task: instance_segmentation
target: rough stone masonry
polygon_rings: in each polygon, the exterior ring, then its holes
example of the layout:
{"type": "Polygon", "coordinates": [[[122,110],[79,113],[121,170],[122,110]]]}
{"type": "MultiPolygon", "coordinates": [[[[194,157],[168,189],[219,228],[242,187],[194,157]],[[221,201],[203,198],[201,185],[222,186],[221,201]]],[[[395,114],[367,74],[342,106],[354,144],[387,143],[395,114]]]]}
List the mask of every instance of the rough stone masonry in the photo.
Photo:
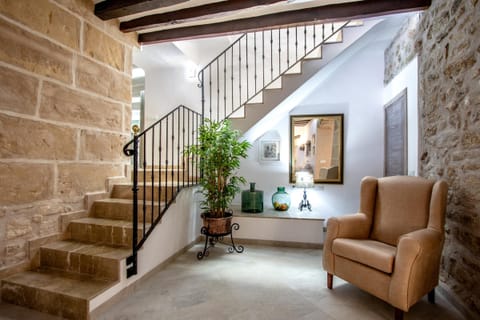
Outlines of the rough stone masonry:
{"type": "Polygon", "coordinates": [[[122,145],[129,137],[131,83],[132,47],[137,45],[135,34],[124,35],[118,29],[118,21],[104,22],[93,15],[94,5],[92,0],[5,0],[0,2],[0,42],[5,45],[0,46],[0,275],[28,267],[33,240],[46,239],[61,233],[62,217],[84,210],[84,197],[87,192],[104,191],[106,177],[124,175],[125,165],[128,160],[122,156],[122,145]]]}
{"type": "Polygon", "coordinates": [[[459,302],[477,317],[480,313],[480,108],[480,5],[478,0],[434,0],[431,7],[418,18],[412,18],[386,52],[385,82],[387,82],[417,54],[419,61],[419,119],[420,139],[419,144],[420,166],[419,171],[421,176],[437,179],[445,179],[449,185],[449,192],[446,225],[446,238],[441,265],[441,280],[452,294],[458,297],[459,302]]]}

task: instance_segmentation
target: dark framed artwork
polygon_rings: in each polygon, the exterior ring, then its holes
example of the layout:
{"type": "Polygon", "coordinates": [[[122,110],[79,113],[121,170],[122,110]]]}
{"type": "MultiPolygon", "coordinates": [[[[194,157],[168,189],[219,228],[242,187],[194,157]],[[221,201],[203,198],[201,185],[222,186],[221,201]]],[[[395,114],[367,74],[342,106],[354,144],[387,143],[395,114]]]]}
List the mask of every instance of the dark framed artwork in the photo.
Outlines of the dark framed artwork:
{"type": "Polygon", "coordinates": [[[261,141],[260,142],[260,161],[279,161],[280,159],[280,141],[278,140],[263,140],[261,141]]]}
{"type": "Polygon", "coordinates": [[[385,117],[385,153],[384,176],[405,175],[407,174],[408,167],[407,158],[407,111],[407,89],[405,89],[391,101],[385,105],[384,111],[385,117]]]}

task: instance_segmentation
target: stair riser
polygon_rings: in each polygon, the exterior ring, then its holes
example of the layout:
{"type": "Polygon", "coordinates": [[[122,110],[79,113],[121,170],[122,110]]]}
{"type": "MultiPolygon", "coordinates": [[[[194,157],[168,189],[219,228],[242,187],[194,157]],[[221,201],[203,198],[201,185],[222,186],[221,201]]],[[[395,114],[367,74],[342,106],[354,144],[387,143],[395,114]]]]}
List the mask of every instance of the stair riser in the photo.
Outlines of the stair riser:
{"type": "Polygon", "coordinates": [[[88,301],[81,299],[57,293],[30,287],[10,282],[4,280],[2,283],[2,300],[6,302],[26,307],[68,319],[88,319],[88,301]]]}
{"type": "Polygon", "coordinates": [[[118,260],[111,259],[95,256],[47,248],[40,248],[40,262],[43,267],[53,268],[76,273],[89,274],[102,279],[115,280],[119,279],[120,268],[118,260]]]}
{"type": "MultiPolygon", "coordinates": [[[[126,227],[108,226],[91,224],[72,222],[69,226],[69,230],[71,235],[71,239],[77,241],[88,243],[126,247],[132,247],[132,227],[126,227]]],[[[139,235],[143,232],[139,229],[138,231],[139,235]]]]}
{"type": "MultiPolygon", "coordinates": [[[[142,199],[151,200],[164,202],[173,198],[173,196],[177,191],[176,187],[162,187],[160,190],[160,196],[158,187],[148,186],[144,187],[140,185],[138,189],[138,199],[142,199]],[[153,189],[153,197],[152,194],[152,187],[153,189]]],[[[111,197],[119,199],[132,199],[133,195],[132,186],[126,185],[115,185],[112,191],[111,197]]]]}
{"type": "MultiPolygon", "coordinates": [[[[126,203],[108,203],[98,202],[93,204],[92,209],[92,216],[98,218],[113,219],[131,221],[133,212],[133,205],[126,203]]],[[[149,201],[146,205],[146,212],[145,221],[151,224],[151,213],[152,207],[149,201]]],[[[141,200],[138,206],[138,221],[143,223],[143,204],[141,200]]],[[[158,215],[159,208],[158,205],[154,205],[153,208],[154,213],[153,218],[155,219],[158,215]]]]}

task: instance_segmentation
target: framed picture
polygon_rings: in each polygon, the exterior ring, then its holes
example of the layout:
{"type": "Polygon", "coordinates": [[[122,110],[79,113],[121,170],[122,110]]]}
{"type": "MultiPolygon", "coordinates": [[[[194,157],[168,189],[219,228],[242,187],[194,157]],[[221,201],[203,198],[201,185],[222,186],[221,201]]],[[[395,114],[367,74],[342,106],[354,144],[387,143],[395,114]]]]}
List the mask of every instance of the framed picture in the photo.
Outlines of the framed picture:
{"type": "Polygon", "coordinates": [[[386,176],[401,175],[407,175],[407,95],[407,91],[406,89],[385,106],[385,156],[384,175],[386,176]]]}
{"type": "Polygon", "coordinates": [[[260,157],[260,161],[279,161],[280,159],[280,141],[278,140],[264,140],[260,141],[260,148],[259,153],[260,157]]]}

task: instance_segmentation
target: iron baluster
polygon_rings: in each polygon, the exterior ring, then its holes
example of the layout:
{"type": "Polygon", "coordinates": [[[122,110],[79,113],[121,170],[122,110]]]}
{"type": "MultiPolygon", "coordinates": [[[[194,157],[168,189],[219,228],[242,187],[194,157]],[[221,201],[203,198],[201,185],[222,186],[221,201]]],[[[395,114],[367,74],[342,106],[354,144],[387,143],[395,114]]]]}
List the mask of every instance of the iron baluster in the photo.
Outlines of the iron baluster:
{"type": "MultiPolygon", "coordinates": [[[[155,127],[152,127],[152,133],[151,131],[152,141],[152,146],[151,150],[152,158],[151,167],[152,165],[151,172],[151,221],[153,221],[154,210],[154,206],[155,180],[154,174],[155,170],[155,156],[154,158],[155,152],[154,153],[155,147],[155,127]]],[[[145,231],[145,220],[143,226],[145,231]]]]}
{"type": "Polygon", "coordinates": [[[241,42],[239,42],[239,47],[238,45],[239,53],[238,51],[239,55],[239,106],[243,105],[242,104],[242,88],[241,84],[242,80],[241,73],[241,42]]]}
{"type": "Polygon", "coordinates": [[[162,123],[164,121],[159,122],[159,155],[158,160],[159,158],[158,173],[159,178],[158,185],[158,216],[162,215],[161,214],[161,200],[160,202],[161,197],[161,193],[162,175],[162,156],[161,158],[162,152],[162,148],[161,146],[163,145],[162,138],[162,123]]]}
{"type": "Polygon", "coordinates": [[[256,92],[257,88],[257,48],[256,31],[254,34],[254,92],[256,92]]]}
{"type": "Polygon", "coordinates": [[[245,38],[245,58],[246,78],[246,98],[248,101],[249,95],[249,75],[248,54],[248,34],[245,38]]]}
{"type": "Polygon", "coordinates": [[[201,114],[204,115],[205,113],[205,98],[204,81],[204,70],[203,70],[198,74],[200,74],[200,78],[201,96],[201,100],[202,98],[201,105],[202,109],[201,114]]]}
{"type": "Polygon", "coordinates": [[[219,60],[217,60],[216,65],[216,71],[217,75],[216,75],[217,93],[217,107],[216,105],[217,113],[217,120],[220,119],[220,113],[219,115],[220,109],[220,88],[219,71],[219,60]]]}
{"type": "MultiPolygon", "coordinates": [[[[286,31],[287,39],[287,44],[286,48],[287,50],[286,54],[287,70],[290,66],[290,55],[289,57],[290,51],[290,34],[290,30],[288,27],[286,31]]],[[[279,70],[279,75],[281,72],[279,68],[279,70]]]]}
{"type": "Polygon", "coordinates": [[[304,25],[304,56],[306,56],[307,48],[307,27],[308,26],[304,25]]]}
{"type": "Polygon", "coordinates": [[[146,133],[143,137],[143,186],[142,208],[143,212],[142,214],[143,220],[143,236],[145,236],[145,223],[146,203],[146,192],[147,194],[146,185],[146,170],[147,166],[146,161],[146,139],[147,135],[146,133]]]}
{"type": "Polygon", "coordinates": [[[265,85],[265,43],[264,39],[265,33],[262,29],[262,87],[266,86],[265,85]]]}
{"type": "Polygon", "coordinates": [[[209,113],[209,117],[212,117],[212,100],[213,102],[212,95],[212,74],[211,65],[208,70],[209,70],[209,96],[210,104],[209,113]]]}
{"type": "Polygon", "coordinates": [[[295,61],[299,60],[298,59],[298,28],[296,25],[295,30],[295,61]]]}
{"type": "Polygon", "coordinates": [[[278,73],[280,76],[281,72],[281,30],[279,27],[278,32],[278,73]]]}
{"type": "MultiPolygon", "coordinates": [[[[164,194],[165,199],[167,199],[167,194],[168,190],[167,186],[168,176],[169,156],[169,141],[168,136],[169,130],[169,119],[167,118],[165,122],[166,122],[166,131],[165,135],[166,145],[166,152],[165,159],[166,157],[165,164],[165,175],[164,194]]],[[[160,198],[159,201],[162,202],[164,201],[160,198]]]]}
{"type": "MultiPolygon", "coordinates": [[[[170,187],[172,193],[170,194],[173,194],[173,190],[174,188],[173,184],[174,180],[174,176],[173,167],[175,162],[174,157],[174,151],[175,139],[174,135],[175,129],[175,114],[172,114],[172,121],[171,140],[172,147],[171,158],[171,164],[169,168],[166,169],[169,170],[170,170],[170,183],[171,189],[170,187]]],[[[168,193],[165,200],[168,201],[169,198],[168,193]]]]}
{"type": "Polygon", "coordinates": [[[271,28],[270,33],[270,54],[271,76],[271,82],[273,79],[273,31],[271,28]]]}
{"type": "MultiPolygon", "coordinates": [[[[176,187],[177,192],[178,192],[180,184],[179,178],[180,174],[179,170],[180,168],[180,119],[181,109],[178,110],[177,123],[177,163],[176,167],[177,179],[177,189],[176,187]]],[[[172,176],[173,174],[173,167],[172,169],[172,176]]]]}
{"type": "Polygon", "coordinates": [[[234,51],[232,46],[231,53],[231,85],[232,109],[232,113],[234,109],[234,93],[233,95],[234,89],[234,55],[234,51]]]}
{"type": "Polygon", "coordinates": [[[226,54],[224,54],[224,69],[223,67],[224,73],[224,108],[224,114],[227,115],[227,99],[226,95],[227,79],[227,75],[226,58],[226,54]]]}

